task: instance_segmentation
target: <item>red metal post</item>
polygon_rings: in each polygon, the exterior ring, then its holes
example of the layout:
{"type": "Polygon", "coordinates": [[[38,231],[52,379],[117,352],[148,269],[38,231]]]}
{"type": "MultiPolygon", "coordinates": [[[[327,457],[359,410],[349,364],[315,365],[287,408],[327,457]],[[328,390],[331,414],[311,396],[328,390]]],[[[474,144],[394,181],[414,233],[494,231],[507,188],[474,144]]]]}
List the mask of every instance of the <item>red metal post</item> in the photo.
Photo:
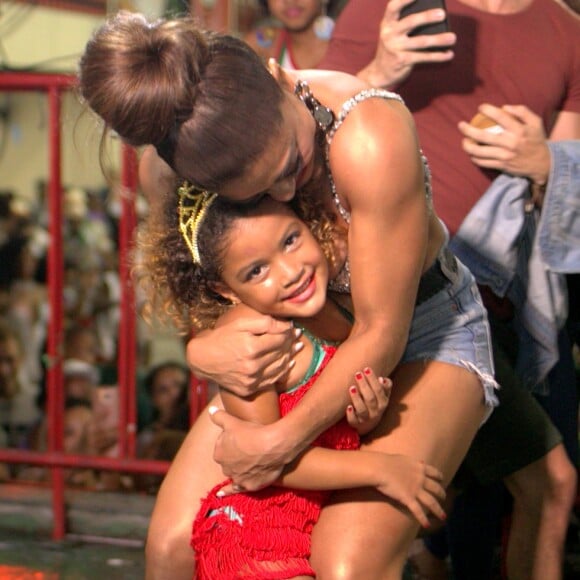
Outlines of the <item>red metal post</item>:
{"type": "Polygon", "coordinates": [[[121,407],[119,415],[120,443],[121,456],[135,458],[137,421],[136,412],[136,374],[137,370],[136,351],[136,319],[134,290],[131,280],[131,267],[130,260],[137,220],[135,207],[137,186],[137,162],[135,150],[123,144],[122,153],[121,185],[122,189],[122,210],[119,228],[119,273],[122,291],[121,297],[119,337],[118,370],[121,407]]]}
{"type": "MultiPolygon", "coordinates": [[[[60,105],[61,92],[59,86],[51,85],[48,91],[49,119],[49,184],[48,199],[50,244],[48,252],[48,288],[50,315],[47,340],[47,354],[49,362],[47,372],[48,452],[61,452],[63,448],[63,424],[64,403],[62,361],[63,329],[63,269],[61,181],[61,150],[60,105]]],[[[56,466],[51,472],[53,487],[52,501],[54,522],[53,539],[63,539],[65,532],[64,491],[64,479],[62,469],[56,466]]]]}

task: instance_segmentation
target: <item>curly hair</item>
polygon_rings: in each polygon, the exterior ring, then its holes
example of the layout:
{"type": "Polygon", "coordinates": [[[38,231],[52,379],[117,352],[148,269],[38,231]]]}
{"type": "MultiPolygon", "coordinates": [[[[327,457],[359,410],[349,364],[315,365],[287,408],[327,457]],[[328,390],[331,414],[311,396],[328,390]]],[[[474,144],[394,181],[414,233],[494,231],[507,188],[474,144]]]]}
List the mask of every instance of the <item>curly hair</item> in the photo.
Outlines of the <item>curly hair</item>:
{"type": "MultiPolygon", "coordinates": [[[[229,234],[236,220],[259,215],[261,203],[247,204],[234,203],[222,197],[216,198],[209,208],[198,230],[198,244],[202,265],[194,265],[190,251],[179,230],[177,193],[171,192],[164,196],[158,211],[150,212],[143,225],[139,227],[134,273],[138,283],[145,291],[146,301],[143,314],[148,318],[154,313],[162,319],[171,321],[181,334],[188,334],[193,329],[199,330],[213,327],[217,320],[232,304],[215,291],[215,287],[222,279],[223,263],[229,244],[229,234]]],[[[299,218],[306,222],[330,263],[334,263],[334,248],[333,239],[342,234],[337,227],[335,215],[326,209],[323,203],[311,194],[299,194],[291,205],[299,218]]]]}

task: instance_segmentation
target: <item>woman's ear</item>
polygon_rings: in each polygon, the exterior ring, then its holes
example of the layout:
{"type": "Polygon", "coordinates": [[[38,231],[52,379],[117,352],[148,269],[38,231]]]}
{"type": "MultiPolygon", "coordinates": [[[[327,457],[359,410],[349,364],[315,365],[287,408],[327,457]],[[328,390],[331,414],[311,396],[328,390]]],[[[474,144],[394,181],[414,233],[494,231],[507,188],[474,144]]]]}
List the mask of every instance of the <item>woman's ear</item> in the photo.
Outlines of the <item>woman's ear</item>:
{"type": "Polygon", "coordinates": [[[230,302],[235,305],[240,303],[241,301],[237,295],[227,286],[221,283],[216,283],[212,285],[212,290],[230,302]]]}
{"type": "Polygon", "coordinates": [[[278,62],[273,57],[268,60],[267,66],[270,73],[282,88],[288,90],[293,90],[294,84],[284,68],[282,68],[278,62]]]}

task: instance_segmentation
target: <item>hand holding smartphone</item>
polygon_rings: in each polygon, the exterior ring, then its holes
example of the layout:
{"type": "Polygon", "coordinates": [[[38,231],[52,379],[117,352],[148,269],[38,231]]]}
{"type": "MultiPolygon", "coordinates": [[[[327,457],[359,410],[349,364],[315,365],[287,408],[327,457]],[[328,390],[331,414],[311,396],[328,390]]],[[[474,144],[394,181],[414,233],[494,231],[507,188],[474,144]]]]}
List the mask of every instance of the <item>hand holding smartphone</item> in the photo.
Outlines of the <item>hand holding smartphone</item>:
{"type": "MultiPolygon", "coordinates": [[[[434,9],[441,9],[446,12],[445,0],[414,0],[412,3],[405,6],[401,9],[399,19],[400,20],[410,15],[415,14],[434,9]]],[[[447,17],[442,21],[423,24],[411,30],[407,35],[411,37],[416,36],[440,34],[451,31],[447,17]]],[[[430,47],[419,50],[439,51],[447,50],[448,47],[430,47]]]]}

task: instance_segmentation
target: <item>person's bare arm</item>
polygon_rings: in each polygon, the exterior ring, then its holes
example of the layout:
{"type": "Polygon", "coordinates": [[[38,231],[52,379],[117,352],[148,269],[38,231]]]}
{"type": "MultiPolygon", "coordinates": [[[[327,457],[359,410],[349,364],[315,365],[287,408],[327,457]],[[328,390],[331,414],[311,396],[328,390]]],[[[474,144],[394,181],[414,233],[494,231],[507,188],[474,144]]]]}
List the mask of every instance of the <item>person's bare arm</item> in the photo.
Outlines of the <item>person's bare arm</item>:
{"type": "Polygon", "coordinates": [[[337,185],[350,204],[349,252],[351,268],[351,288],[356,321],[349,337],[340,347],[319,378],[316,385],[292,412],[274,424],[259,428],[231,420],[219,411],[212,417],[216,424],[227,427],[218,440],[214,456],[236,483],[251,490],[271,483],[280,475],[283,465],[290,462],[313,441],[315,437],[341,417],[348,402],[348,385],[357,370],[369,366],[377,375],[388,376],[399,360],[405,348],[419,280],[425,261],[428,233],[428,212],[425,200],[424,177],[411,116],[402,105],[373,99],[361,104],[347,119],[334,140],[331,155],[337,185]]]}

